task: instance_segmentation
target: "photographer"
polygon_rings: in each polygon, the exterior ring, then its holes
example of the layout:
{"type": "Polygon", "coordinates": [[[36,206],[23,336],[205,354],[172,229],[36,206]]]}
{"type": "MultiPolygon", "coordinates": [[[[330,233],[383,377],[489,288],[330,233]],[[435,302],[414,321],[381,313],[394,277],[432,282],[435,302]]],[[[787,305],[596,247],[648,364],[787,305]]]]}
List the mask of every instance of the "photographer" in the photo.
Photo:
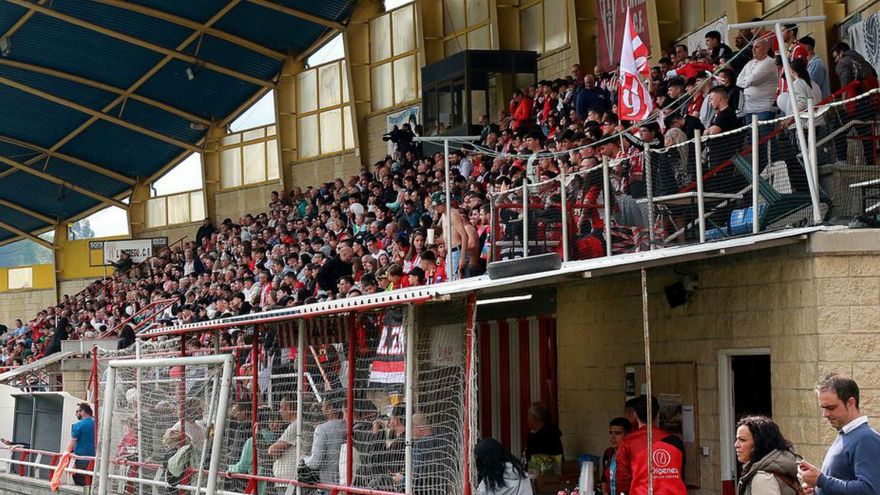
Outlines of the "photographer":
{"type": "Polygon", "coordinates": [[[390,141],[395,145],[396,151],[400,153],[401,156],[405,155],[408,151],[415,151],[413,145],[413,139],[415,136],[409,123],[404,123],[400,129],[395,125],[392,130],[382,136],[383,141],[390,141]]]}

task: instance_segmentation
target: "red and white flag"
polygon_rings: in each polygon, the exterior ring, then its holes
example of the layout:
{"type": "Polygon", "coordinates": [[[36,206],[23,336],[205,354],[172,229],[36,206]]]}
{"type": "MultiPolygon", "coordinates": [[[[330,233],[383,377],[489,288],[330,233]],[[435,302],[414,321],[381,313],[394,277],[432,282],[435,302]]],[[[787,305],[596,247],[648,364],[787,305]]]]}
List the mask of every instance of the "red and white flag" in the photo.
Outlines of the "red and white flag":
{"type": "Polygon", "coordinates": [[[618,101],[619,119],[630,121],[640,121],[647,117],[653,109],[653,104],[646,82],[650,74],[650,69],[648,63],[648,47],[643,44],[635,29],[629,8],[627,8],[626,19],[620,63],[620,75],[618,101]]]}

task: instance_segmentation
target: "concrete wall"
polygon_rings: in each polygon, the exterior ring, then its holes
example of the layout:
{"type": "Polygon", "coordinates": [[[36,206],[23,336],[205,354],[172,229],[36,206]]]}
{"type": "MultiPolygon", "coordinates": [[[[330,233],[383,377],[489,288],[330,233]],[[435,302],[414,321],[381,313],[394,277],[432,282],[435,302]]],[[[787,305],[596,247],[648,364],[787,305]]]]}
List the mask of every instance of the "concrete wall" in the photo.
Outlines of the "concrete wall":
{"type": "Polygon", "coordinates": [[[28,320],[34,318],[37,312],[57,303],[56,293],[54,289],[46,290],[26,290],[6,292],[0,293],[0,323],[14,329],[14,320],[19,318],[26,322],[28,320]]]}
{"type": "Polygon", "coordinates": [[[148,230],[141,233],[140,238],[167,237],[169,243],[173,243],[179,239],[185,238],[183,242],[187,242],[195,239],[196,232],[201,224],[201,222],[177,226],[148,230]]]}
{"type": "MultiPolygon", "coordinates": [[[[880,413],[880,352],[880,272],[876,254],[808,253],[803,245],[677,266],[682,271],[699,273],[700,287],[687,304],[670,310],[662,288],[679,278],[669,268],[649,271],[649,297],[652,362],[696,362],[698,371],[698,415],[699,445],[710,448],[708,457],[701,457],[701,493],[721,493],[718,350],[763,347],[771,348],[772,402],[775,419],[802,456],[819,463],[835,433],[821,417],[812,388],[819,375],[832,370],[850,373],[861,382],[866,414],[880,413]]],[[[644,363],[639,274],[627,274],[599,278],[585,283],[560,287],[557,291],[559,400],[560,422],[567,456],[602,452],[607,442],[607,421],[621,414],[624,400],[624,364],[644,363]]]]}
{"type": "Polygon", "coordinates": [[[361,167],[359,158],[353,151],[317,159],[295,162],[291,166],[292,185],[304,188],[309,185],[316,186],[322,183],[331,181],[337,178],[346,178],[360,173],[361,167]]]}
{"type": "MultiPolygon", "coordinates": [[[[218,193],[213,199],[215,203],[216,218],[213,219],[216,225],[226,218],[231,218],[235,223],[242,216],[248,213],[254,214],[267,211],[272,191],[281,191],[283,186],[279,183],[272,183],[263,185],[218,193]]],[[[197,227],[190,232],[191,239],[194,239],[197,227]]]]}
{"type": "MultiPolygon", "coordinates": [[[[579,62],[576,49],[572,43],[563,48],[539,57],[538,62],[538,79],[550,79],[563,78],[570,75],[571,66],[579,62]]],[[[593,68],[587,68],[591,72],[593,68]]]]}
{"type": "MultiPolygon", "coordinates": [[[[69,294],[67,295],[73,296],[81,291],[91,283],[98,279],[87,278],[83,279],[65,280],[59,282],[59,289],[58,291],[60,295],[69,294]]],[[[113,270],[110,266],[107,272],[108,276],[112,275],[113,270]]]]}
{"type": "Polygon", "coordinates": [[[362,150],[367,153],[367,160],[372,170],[372,165],[379,161],[383,160],[388,153],[387,143],[381,139],[381,136],[387,132],[387,128],[386,113],[371,115],[366,119],[367,131],[367,142],[365,146],[362,146],[362,150]]]}

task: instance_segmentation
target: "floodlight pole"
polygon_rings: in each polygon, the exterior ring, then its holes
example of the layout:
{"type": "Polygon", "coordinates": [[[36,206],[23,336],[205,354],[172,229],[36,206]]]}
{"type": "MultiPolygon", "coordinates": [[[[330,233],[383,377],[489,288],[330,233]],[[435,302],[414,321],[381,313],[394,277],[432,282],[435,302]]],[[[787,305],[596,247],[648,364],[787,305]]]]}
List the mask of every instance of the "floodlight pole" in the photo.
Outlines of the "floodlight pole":
{"type": "MultiPolygon", "coordinates": [[[[783,64],[784,75],[789,91],[789,99],[793,109],[797,137],[809,185],[814,219],[814,223],[818,224],[821,220],[818,197],[818,184],[814,182],[813,167],[800,116],[800,112],[797,108],[796,101],[793,95],[793,80],[790,62],[786,53],[783,53],[781,57],[783,64]]],[[[806,17],[770,20],[729,25],[730,29],[749,29],[755,27],[773,26],[778,44],[781,50],[785,49],[785,44],[782,33],[782,25],[810,22],[822,22],[826,21],[826,16],[808,16],[806,17]]]]}

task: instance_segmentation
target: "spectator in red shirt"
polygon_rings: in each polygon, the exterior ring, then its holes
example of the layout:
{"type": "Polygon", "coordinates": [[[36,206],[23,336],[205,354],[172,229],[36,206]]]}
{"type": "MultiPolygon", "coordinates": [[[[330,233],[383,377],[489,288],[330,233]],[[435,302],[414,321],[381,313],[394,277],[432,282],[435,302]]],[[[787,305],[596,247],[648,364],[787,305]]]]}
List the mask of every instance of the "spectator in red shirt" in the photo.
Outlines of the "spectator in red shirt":
{"type": "Polygon", "coordinates": [[[515,130],[521,127],[530,127],[530,123],[532,119],[532,99],[522,93],[518,88],[513,91],[513,97],[509,105],[510,112],[512,116],[511,129],[515,130]]]}
{"type": "MultiPolygon", "coordinates": [[[[636,408],[638,419],[638,428],[623,439],[617,451],[616,492],[632,495],[648,495],[648,472],[649,468],[648,451],[647,407],[648,398],[644,395],[639,398],[636,408]]],[[[686,495],[687,491],[683,479],[684,455],[684,446],[681,439],[658,428],[659,412],[659,404],[656,398],[651,397],[653,418],[652,429],[653,489],[654,495],[686,495]]]]}

